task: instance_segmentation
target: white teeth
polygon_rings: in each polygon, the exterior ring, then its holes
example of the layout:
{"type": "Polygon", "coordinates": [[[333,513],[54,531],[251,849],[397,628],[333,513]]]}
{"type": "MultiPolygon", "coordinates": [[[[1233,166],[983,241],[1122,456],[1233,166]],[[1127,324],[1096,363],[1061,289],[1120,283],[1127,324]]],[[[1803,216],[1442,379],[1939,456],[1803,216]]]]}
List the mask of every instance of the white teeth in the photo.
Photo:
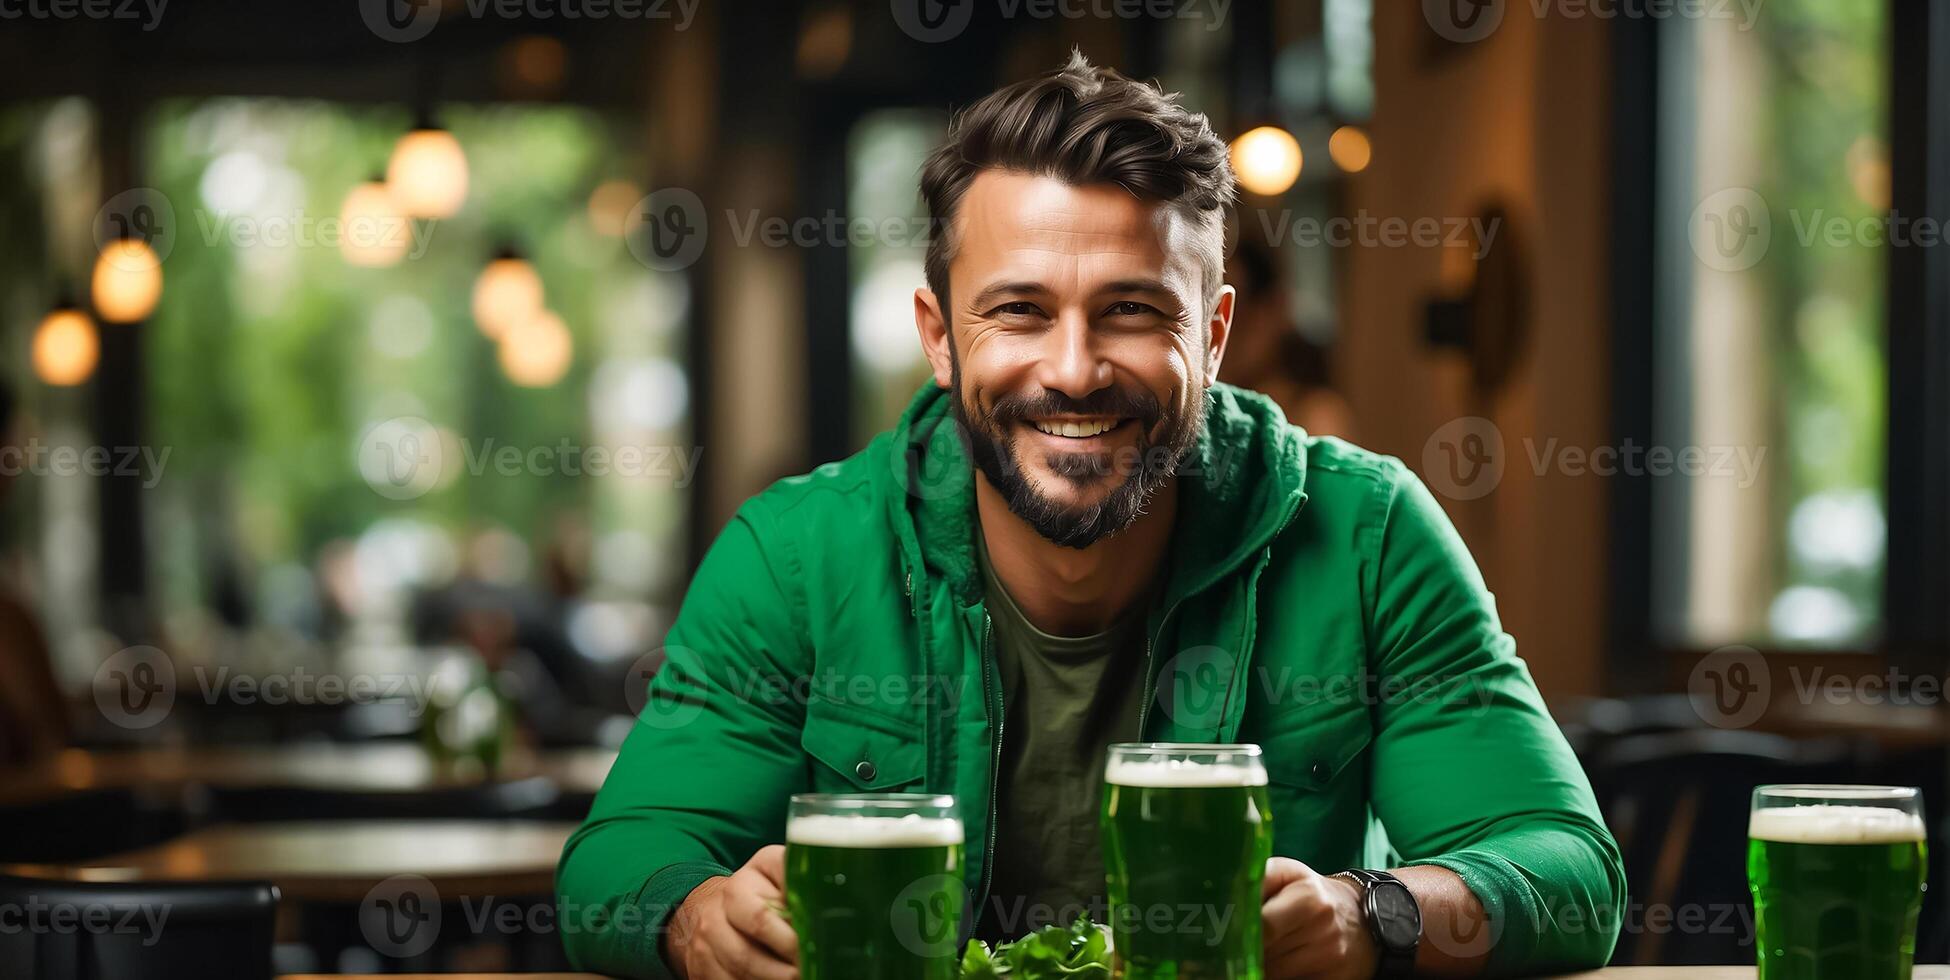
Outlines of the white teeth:
{"type": "Polygon", "coordinates": [[[1115,427],[1116,423],[1108,421],[1070,422],[1058,422],[1050,423],[1036,421],[1031,424],[1044,433],[1071,438],[1085,438],[1095,436],[1115,427]]]}

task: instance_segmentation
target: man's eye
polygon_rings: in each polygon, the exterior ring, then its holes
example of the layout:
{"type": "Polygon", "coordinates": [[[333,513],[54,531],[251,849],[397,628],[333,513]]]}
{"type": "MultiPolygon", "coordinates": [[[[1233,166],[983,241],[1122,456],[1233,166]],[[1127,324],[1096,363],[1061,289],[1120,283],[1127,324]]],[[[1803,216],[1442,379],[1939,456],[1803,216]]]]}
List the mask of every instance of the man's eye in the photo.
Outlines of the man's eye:
{"type": "Polygon", "coordinates": [[[1140,316],[1156,313],[1154,308],[1146,304],[1133,301],[1120,301],[1112,305],[1107,311],[1107,315],[1114,316],[1140,316]]]}
{"type": "Polygon", "coordinates": [[[1018,301],[1003,304],[997,307],[993,312],[1000,315],[1015,316],[1034,316],[1040,312],[1033,302],[1018,301]]]}

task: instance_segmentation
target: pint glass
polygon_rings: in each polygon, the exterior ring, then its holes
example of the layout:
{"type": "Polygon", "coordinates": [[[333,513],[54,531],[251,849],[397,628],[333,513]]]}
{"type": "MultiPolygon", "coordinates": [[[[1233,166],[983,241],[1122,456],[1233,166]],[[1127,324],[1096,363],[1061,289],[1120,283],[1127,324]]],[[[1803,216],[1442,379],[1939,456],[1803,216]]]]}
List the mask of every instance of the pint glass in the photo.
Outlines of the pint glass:
{"type": "Polygon", "coordinates": [[[1750,814],[1748,870],[1756,914],[1758,967],[1761,980],[1904,980],[1910,977],[1919,910],[1925,879],[1925,834],[1919,790],[1908,787],[1825,785],[1775,785],[1755,789],[1750,814]]]}
{"type": "Polygon", "coordinates": [[[963,880],[963,828],[952,797],[916,794],[806,794],[791,797],[786,834],[785,891],[788,916],[798,937],[802,980],[956,980],[959,944],[966,895],[963,880]]]}
{"type": "Polygon", "coordinates": [[[1113,936],[1113,976],[1133,980],[1258,980],[1262,977],[1261,888],[1273,841],[1265,774],[1258,745],[1114,744],[1108,754],[1100,821],[1113,936]]]}

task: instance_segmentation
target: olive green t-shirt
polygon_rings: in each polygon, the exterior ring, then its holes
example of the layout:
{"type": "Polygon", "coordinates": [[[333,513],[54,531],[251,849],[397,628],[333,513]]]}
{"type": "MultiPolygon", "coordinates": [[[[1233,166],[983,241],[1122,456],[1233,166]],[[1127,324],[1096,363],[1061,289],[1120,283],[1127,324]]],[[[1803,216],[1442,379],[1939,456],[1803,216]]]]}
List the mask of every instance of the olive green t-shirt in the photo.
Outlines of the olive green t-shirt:
{"type": "Polygon", "coordinates": [[[978,531],[977,546],[1005,710],[996,810],[997,831],[991,887],[985,907],[977,911],[977,935],[992,941],[1015,939],[1050,923],[1067,924],[1083,913],[1105,922],[1107,904],[1098,825],[1102,774],[1108,744],[1138,740],[1143,691],[1146,602],[1138,602],[1105,632],[1085,637],[1058,637],[1040,631],[1027,620],[994,573],[978,531]]]}

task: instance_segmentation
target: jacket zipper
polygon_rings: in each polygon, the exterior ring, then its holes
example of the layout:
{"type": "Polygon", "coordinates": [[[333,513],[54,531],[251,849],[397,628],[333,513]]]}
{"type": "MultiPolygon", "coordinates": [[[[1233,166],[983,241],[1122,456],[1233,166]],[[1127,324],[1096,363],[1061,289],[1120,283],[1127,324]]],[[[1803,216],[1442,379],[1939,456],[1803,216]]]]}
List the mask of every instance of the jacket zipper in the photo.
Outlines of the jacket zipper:
{"type": "MultiPolygon", "coordinates": [[[[991,767],[991,778],[988,802],[988,839],[981,888],[981,902],[986,903],[992,879],[996,854],[1000,763],[1006,715],[995,667],[992,645],[992,618],[985,608],[983,636],[984,677],[988,687],[990,705],[995,721],[991,767]]],[[[977,920],[981,916],[977,908],[977,920]]]]}
{"type": "Polygon", "coordinates": [[[1145,741],[1146,723],[1151,705],[1155,698],[1156,676],[1154,670],[1153,658],[1156,642],[1161,636],[1171,616],[1188,597],[1181,597],[1168,607],[1160,619],[1157,632],[1147,638],[1145,649],[1145,681],[1143,687],[1143,697],[1140,707],[1139,727],[1136,737],[1137,741],[1145,741]]]}
{"type": "MultiPolygon", "coordinates": [[[[1142,742],[1145,738],[1145,727],[1151,705],[1155,698],[1156,678],[1152,664],[1156,641],[1161,638],[1170,618],[1185,601],[1214,584],[1220,579],[1216,579],[1175,599],[1160,619],[1157,631],[1146,639],[1144,699],[1140,707],[1139,730],[1136,738],[1142,742]]],[[[1284,518],[1271,537],[1276,537],[1289,526],[1307,499],[1302,495],[1301,499],[1284,518]]],[[[1268,537],[1269,547],[1272,538],[1268,537]]]]}

